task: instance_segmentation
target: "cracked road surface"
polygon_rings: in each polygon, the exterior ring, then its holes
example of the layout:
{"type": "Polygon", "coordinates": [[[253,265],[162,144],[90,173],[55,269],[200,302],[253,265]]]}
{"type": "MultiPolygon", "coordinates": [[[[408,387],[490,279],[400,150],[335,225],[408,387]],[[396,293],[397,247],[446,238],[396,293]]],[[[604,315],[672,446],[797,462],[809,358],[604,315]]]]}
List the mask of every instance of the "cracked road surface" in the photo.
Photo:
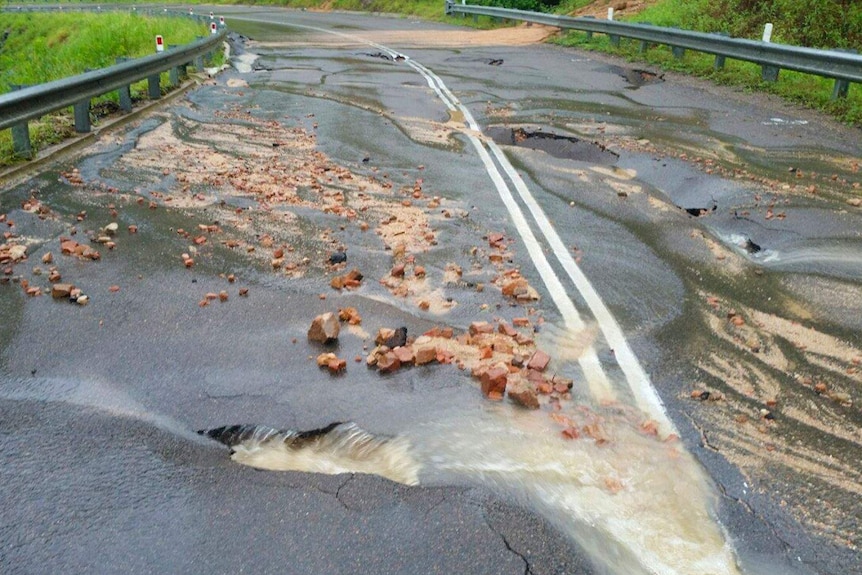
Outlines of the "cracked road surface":
{"type": "MultiPolygon", "coordinates": [[[[0,565],[13,572],[69,571],[483,573],[688,572],[697,558],[729,557],[725,535],[745,573],[859,573],[860,344],[860,271],[858,135],[810,115],[667,76],[662,78],[593,56],[529,42],[544,36],[531,29],[481,33],[406,20],[230,7],[229,26],[249,37],[236,67],[190,93],[186,100],[109,134],[80,157],[64,159],[33,179],[4,186],[0,201],[9,235],[0,306],[0,436],[4,455],[0,565]],[[307,431],[335,421],[354,421],[374,434],[408,437],[423,465],[418,488],[374,477],[262,472],[234,464],[223,447],[193,431],[246,422],[307,431]],[[552,357],[537,412],[483,398],[472,378],[487,361],[523,361],[539,349],[552,357]],[[461,339],[435,338],[439,363],[380,373],[364,366],[378,328],[403,326],[411,336],[450,326],[461,339]],[[351,307],[363,317],[327,349],[305,339],[312,316],[351,307]],[[83,290],[87,306],[49,298],[54,273],[83,290]],[[331,375],[314,361],[324,349],[348,360],[345,372],[331,375]],[[513,333],[485,340],[477,320],[513,333]],[[365,277],[345,286],[344,274],[355,268],[365,277]]],[[[697,572],[729,572],[736,568],[703,564],[697,572]]]]}

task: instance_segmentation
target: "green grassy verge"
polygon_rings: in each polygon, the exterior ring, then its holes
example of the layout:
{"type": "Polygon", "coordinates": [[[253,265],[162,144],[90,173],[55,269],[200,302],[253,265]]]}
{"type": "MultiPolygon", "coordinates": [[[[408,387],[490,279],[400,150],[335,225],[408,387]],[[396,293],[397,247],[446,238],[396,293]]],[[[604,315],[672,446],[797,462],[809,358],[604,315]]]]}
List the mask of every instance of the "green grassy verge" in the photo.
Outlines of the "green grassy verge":
{"type": "MultiPolygon", "coordinates": [[[[47,13],[22,13],[0,12],[0,93],[9,92],[14,85],[34,85],[78,74],[90,69],[102,68],[115,64],[118,57],[138,57],[155,53],[155,35],[163,35],[166,44],[185,44],[209,33],[207,25],[190,19],[160,16],[155,17],[121,12],[98,14],[85,12],[47,13]]],[[[69,111],[61,114],[30,123],[31,142],[35,151],[68,137],[73,132],[69,111]]],[[[7,166],[19,160],[13,155],[11,130],[2,130],[0,134],[0,166],[7,166]]],[[[94,115],[102,115],[115,109],[118,97],[115,92],[93,100],[94,115]]],[[[146,82],[132,85],[132,99],[142,99],[146,92],[146,82]]],[[[162,84],[167,87],[167,74],[163,74],[162,84]]]]}
{"type": "Polygon", "coordinates": [[[781,70],[778,82],[766,82],[762,80],[761,67],[756,64],[727,59],[722,69],[714,68],[715,56],[687,51],[682,59],[675,58],[667,46],[653,46],[643,53],[640,41],[621,39],[619,47],[612,46],[607,36],[595,35],[589,40],[584,32],[568,32],[552,40],[561,45],[575,47],[590,51],[599,51],[623,57],[632,62],[645,62],[664,69],[689,74],[708,79],[718,84],[732,86],[751,92],[767,92],[804,106],[826,112],[841,122],[862,128],[862,87],[851,84],[848,97],[843,99],[831,100],[835,80],[785,70],[781,70]]]}

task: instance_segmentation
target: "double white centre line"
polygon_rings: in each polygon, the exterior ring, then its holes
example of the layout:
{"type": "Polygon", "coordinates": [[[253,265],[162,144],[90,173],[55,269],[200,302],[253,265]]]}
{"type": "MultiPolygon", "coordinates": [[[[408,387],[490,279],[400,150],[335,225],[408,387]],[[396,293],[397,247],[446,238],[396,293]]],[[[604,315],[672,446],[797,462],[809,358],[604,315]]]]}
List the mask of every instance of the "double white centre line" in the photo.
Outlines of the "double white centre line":
{"type": "MultiPolygon", "coordinates": [[[[513,187],[568,278],[586,303],[625,377],[632,396],[638,408],[658,424],[661,436],[676,432],[650,379],[630,347],[619,325],[595,289],[574,260],[522,178],[496,143],[484,136],[480,127],[467,107],[463,105],[436,74],[420,63],[390,48],[354,35],[316,27],[290,23],[289,26],[319,31],[373,47],[388,54],[393,60],[403,61],[426,79],[429,86],[448,109],[462,113],[467,129],[462,132],[471,141],[511,218],[547,290],[569,329],[574,332],[584,329],[585,325],[578,311],[545,254],[527,218],[512,193],[513,187]]],[[[598,358],[594,347],[590,346],[578,360],[596,400],[615,400],[615,392],[598,358]]]]}

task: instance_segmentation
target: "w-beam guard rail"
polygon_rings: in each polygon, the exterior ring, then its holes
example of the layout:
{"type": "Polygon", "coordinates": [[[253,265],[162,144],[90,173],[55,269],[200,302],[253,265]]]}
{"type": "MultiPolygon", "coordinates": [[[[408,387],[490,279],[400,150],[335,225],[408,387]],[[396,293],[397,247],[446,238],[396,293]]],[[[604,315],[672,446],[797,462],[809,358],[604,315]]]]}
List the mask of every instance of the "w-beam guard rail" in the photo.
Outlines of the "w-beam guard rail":
{"type": "MultiPolygon", "coordinates": [[[[96,70],[75,76],[21,89],[0,95],[0,129],[23,128],[25,135],[27,122],[64,108],[77,105],[90,99],[128,86],[134,83],[160,74],[165,71],[184,66],[214,51],[224,41],[228,29],[222,28],[219,32],[170,50],[126,61],[107,68],[96,70]]],[[[15,142],[16,153],[29,156],[29,138],[23,151],[24,142],[15,142]]]]}
{"type": "Polygon", "coordinates": [[[459,4],[446,0],[446,14],[464,14],[483,15],[496,18],[531,22],[566,29],[605,34],[611,37],[625,37],[652,44],[661,44],[680,49],[690,49],[723,57],[752,62],[767,68],[792,70],[837,80],[833,96],[846,96],[848,82],[862,83],[862,55],[836,50],[825,50],[728,37],[723,35],[660,27],[648,24],[628,23],[584,17],[574,17],[484,6],[459,4]],[[844,83],[840,90],[838,82],[844,83]]]}

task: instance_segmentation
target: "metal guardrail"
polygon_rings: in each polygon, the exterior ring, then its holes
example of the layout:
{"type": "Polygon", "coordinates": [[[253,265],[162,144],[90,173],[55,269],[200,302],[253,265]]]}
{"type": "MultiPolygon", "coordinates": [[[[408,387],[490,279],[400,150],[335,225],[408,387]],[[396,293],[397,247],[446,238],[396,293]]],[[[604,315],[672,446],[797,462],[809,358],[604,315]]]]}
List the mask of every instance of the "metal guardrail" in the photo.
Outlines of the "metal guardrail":
{"type": "Polygon", "coordinates": [[[186,66],[194,64],[197,69],[203,68],[203,58],[213,52],[225,39],[228,30],[223,25],[218,32],[185,45],[170,48],[166,51],[122,62],[110,67],[92,71],[83,74],[17,90],[0,96],[0,130],[12,128],[14,152],[25,159],[32,156],[29,134],[28,122],[69,106],[75,106],[76,132],[90,132],[89,115],[90,99],[116,90],[120,91],[120,106],[126,111],[131,111],[130,84],[148,79],[148,95],[152,100],[161,97],[160,74],[166,71],[171,71],[171,84],[179,84],[179,77],[185,73],[186,66]]]}
{"type": "Polygon", "coordinates": [[[629,23],[585,17],[574,17],[484,6],[458,4],[446,0],[446,14],[468,14],[489,16],[495,18],[532,22],[561,28],[608,35],[613,43],[618,43],[620,37],[635,39],[644,43],[665,45],[674,49],[674,53],[678,58],[688,49],[715,55],[717,68],[723,67],[725,57],[762,65],[764,80],[777,80],[779,69],[786,69],[834,79],[836,83],[833,98],[846,96],[850,82],[862,83],[862,55],[840,50],[825,50],[728,37],[717,33],[704,33],[637,23],[629,23]]]}

